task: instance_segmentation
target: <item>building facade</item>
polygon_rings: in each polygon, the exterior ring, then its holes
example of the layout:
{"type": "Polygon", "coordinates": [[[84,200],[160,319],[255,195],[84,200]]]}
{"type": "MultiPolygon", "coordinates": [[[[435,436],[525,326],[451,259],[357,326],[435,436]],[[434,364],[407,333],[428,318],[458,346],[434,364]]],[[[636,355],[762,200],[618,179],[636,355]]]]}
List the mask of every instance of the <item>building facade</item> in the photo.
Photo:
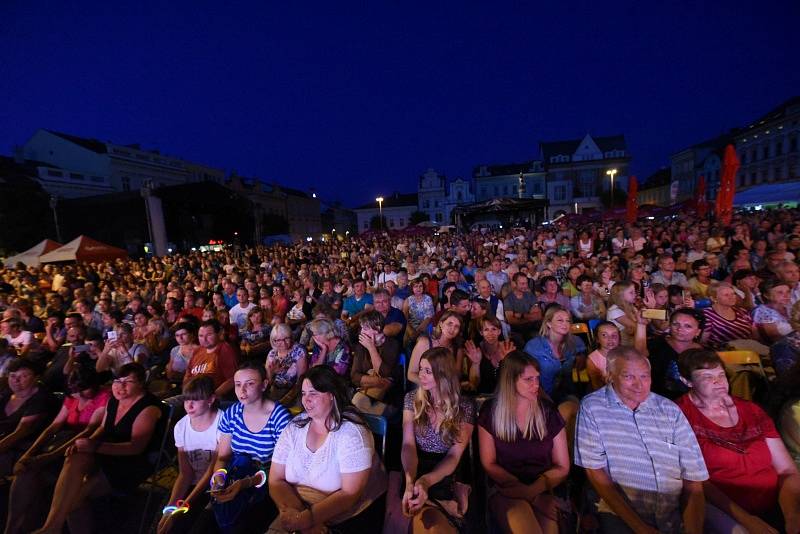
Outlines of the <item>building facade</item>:
{"type": "Polygon", "coordinates": [[[741,188],[764,183],[772,183],[800,179],[800,97],[793,97],[742,129],[734,139],[741,166],[737,175],[737,188],[741,188]]]}
{"type": "Polygon", "coordinates": [[[427,215],[429,220],[436,223],[445,225],[452,224],[452,211],[457,206],[474,202],[474,195],[471,190],[470,183],[460,178],[456,178],[448,183],[447,178],[430,168],[419,177],[418,194],[418,209],[427,215]]]}
{"type": "Polygon", "coordinates": [[[548,216],[555,217],[562,213],[581,212],[587,208],[598,209],[602,208],[601,193],[611,191],[611,177],[606,172],[615,168],[613,188],[627,191],[629,165],[631,158],[623,135],[603,137],[593,137],[588,134],[582,139],[541,143],[540,148],[545,175],[546,195],[550,203],[548,216]]]}
{"type": "Polygon", "coordinates": [[[385,198],[381,205],[376,201],[368,203],[354,209],[358,233],[362,233],[370,229],[370,224],[373,218],[377,216],[381,213],[386,221],[385,230],[399,230],[410,226],[411,214],[419,210],[418,193],[403,194],[396,192],[385,198]]]}
{"type": "Polygon", "coordinates": [[[700,176],[704,176],[706,185],[706,195],[708,200],[714,200],[719,188],[722,160],[726,146],[734,142],[734,137],[739,130],[735,129],[728,132],[689,147],[674,154],[670,157],[670,165],[673,182],[678,181],[678,189],[676,203],[693,197],[695,193],[700,176]]]}
{"type": "MultiPolygon", "coordinates": [[[[21,148],[24,159],[39,161],[67,171],[59,177],[57,170],[45,170],[45,177],[52,180],[42,182],[44,187],[62,188],[70,184],[95,184],[110,188],[112,192],[135,191],[146,185],[156,188],[194,182],[211,181],[222,184],[226,178],[223,170],[162,154],[156,150],[142,150],[139,144],[123,145],[91,139],[40,128],[21,148]]],[[[98,193],[85,187],[72,190],[71,196],[87,196],[98,193]]]]}
{"type": "Polygon", "coordinates": [[[534,160],[529,162],[493,165],[481,165],[473,168],[473,176],[475,184],[475,201],[481,202],[498,198],[545,198],[545,172],[541,161],[534,160]],[[522,177],[523,193],[520,197],[520,178],[522,177]]]}

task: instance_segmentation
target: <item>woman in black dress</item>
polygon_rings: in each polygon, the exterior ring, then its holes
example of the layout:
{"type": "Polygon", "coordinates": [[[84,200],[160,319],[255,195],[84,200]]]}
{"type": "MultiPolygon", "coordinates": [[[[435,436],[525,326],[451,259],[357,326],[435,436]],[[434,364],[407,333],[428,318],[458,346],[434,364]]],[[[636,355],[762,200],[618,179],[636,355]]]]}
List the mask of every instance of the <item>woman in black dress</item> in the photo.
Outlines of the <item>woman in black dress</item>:
{"type": "MultiPolygon", "coordinates": [[[[103,423],[91,437],[78,439],[66,452],[67,458],[58,479],[49,514],[39,533],[60,533],[64,523],[72,512],[78,509],[89,499],[116,491],[129,492],[141,483],[151,470],[146,455],[161,415],[158,399],[145,390],[145,369],[139,364],[131,363],[122,366],[112,384],[112,397],[108,403],[103,423]]],[[[91,531],[85,526],[69,525],[72,532],[91,531]]]]}

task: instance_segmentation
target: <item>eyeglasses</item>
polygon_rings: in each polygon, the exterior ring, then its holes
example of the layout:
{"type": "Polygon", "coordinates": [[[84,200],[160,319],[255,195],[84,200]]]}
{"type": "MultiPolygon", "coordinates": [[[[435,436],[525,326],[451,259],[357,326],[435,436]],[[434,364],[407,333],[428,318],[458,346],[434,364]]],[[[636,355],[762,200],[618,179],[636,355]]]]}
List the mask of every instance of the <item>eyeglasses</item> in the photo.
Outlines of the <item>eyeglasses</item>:
{"type": "Polygon", "coordinates": [[[134,383],[138,382],[137,381],[133,379],[125,379],[119,378],[113,380],[112,383],[118,385],[126,385],[134,383]]]}
{"type": "Polygon", "coordinates": [[[285,342],[290,341],[291,338],[285,337],[283,338],[275,338],[271,341],[276,342],[285,342]]]}

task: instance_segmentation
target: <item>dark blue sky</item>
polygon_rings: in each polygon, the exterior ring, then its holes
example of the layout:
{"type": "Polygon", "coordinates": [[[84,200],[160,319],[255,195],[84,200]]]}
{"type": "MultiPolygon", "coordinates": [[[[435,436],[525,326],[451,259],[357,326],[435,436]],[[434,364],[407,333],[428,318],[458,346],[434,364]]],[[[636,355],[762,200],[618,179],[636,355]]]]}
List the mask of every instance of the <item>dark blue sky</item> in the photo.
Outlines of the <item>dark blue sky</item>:
{"type": "Polygon", "coordinates": [[[122,143],[139,142],[149,148],[304,189],[314,187],[325,197],[356,205],[393,190],[414,191],[420,173],[430,166],[448,175],[468,178],[475,164],[523,161],[537,157],[539,141],[625,133],[634,159],[633,171],[642,179],[667,163],[670,153],[753,119],[800,91],[800,56],[795,45],[800,2],[787,0],[752,2],[635,2],[519,2],[228,2],[189,0],[129,2],[6,0],[0,3],[0,153],[8,154],[41,127],[122,143]]]}

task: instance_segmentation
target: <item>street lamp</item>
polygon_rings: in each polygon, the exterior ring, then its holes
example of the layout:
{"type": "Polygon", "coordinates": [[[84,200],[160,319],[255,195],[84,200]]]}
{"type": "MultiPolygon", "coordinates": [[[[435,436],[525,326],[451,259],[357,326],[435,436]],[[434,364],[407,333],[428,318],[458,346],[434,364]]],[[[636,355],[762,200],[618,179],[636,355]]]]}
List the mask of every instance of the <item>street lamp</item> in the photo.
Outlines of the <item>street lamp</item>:
{"type": "Polygon", "coordinates": [[[49,205],[53,212],[53,216],[54,220],[57,241],[60,243],[62,242],[59,224],[58,222],[57,213],[58,198],[54,195],[50,195],[49,205]]]}
{"type": "Polygon", "coordinates": [[[382,204],[384,200],[385,199],[381,196],[380,196],[375,199],[379,204],[379,219],[380,231],[382,232],[383,228],[382,221],[382,204]]]}
{"type": "Polygon", "coordinates": [[[615,167],[606,171],[606,174],[610,176],[610,199],[611,197],[610,204],[612,210],[614,206],[614,178],[618,171],[615,167]]]}

